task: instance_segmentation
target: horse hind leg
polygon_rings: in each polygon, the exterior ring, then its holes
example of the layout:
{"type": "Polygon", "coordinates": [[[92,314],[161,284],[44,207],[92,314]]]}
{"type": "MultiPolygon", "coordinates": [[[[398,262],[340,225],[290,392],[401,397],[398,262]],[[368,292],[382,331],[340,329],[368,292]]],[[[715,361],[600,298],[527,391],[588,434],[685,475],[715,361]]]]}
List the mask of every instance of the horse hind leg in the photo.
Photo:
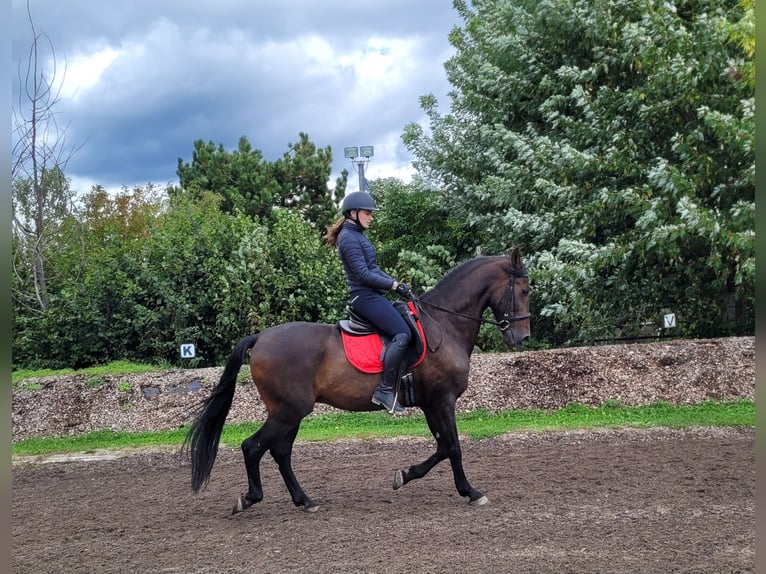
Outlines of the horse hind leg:
{"type": "Polygon", "coordinates": [[[260,471],[260,462],[264,454],[268,450],[268,446],[264,444],[267,439],[267,426],[269,422],[268,419],[258,431],[243,441],[241,445],[248,479],[248,489],[247,493],[240,495],[232,510],[232,514],[236,514],[242,512],[254,504],[262,501],[263,497],[263,492],[260,471]]]}
{"type": "Polygon", "coordinates": [[[296,507],[300,507],[307,512],[315,512],[319,507],[312,499],[307,496],[297,480],[293,471],[291,462],[292,448],[300,426],[296,425],[284,438],[276,443],[270,450],[271,455],[277,464],[281,475],[296,507]]]}
{"type": "Polygon", "coordinates": [[[231,514],[236,514],[263,500],[263,491],[260,470],[260,464],[263,456],[274,444],[281,439],[279,426],[270,415],[260,428],[252,435],[243,441],[241,445],[248,481],[248,492],[239,496],[231,514]]]}
{"type": "Polygon", "coordinates": [[[240,495],[232,510],[232,514],[239,513],[263,500],[263,491],[260,470],[260,463],[264,454],[269,451],[277,464],[295,505],[300,506],[305,510],[311,512],[318,509],[318,505],[305,494],[294,475],[291,464],[291,457],[292,447],[300,425],[280,422],[269,416],[259,430],[251,436],[243,441],[241,446],[248,478],[248,489],[247,493],[240,495]]]}

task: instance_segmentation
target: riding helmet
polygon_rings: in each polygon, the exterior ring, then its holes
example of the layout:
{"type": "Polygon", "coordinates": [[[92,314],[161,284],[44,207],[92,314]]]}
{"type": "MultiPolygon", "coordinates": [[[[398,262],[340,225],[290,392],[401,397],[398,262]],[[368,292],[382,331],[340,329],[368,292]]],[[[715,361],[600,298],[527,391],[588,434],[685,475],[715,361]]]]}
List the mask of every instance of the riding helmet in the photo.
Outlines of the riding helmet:
{"type": "Polygon", "coordinates": [[[369,193],[359,191],[351,193],[344,198],[342,205],[341,212],[346,215],[353,210],[363,209],[372,211],[376,209],[376,205],[372,197],[369,193]]]}

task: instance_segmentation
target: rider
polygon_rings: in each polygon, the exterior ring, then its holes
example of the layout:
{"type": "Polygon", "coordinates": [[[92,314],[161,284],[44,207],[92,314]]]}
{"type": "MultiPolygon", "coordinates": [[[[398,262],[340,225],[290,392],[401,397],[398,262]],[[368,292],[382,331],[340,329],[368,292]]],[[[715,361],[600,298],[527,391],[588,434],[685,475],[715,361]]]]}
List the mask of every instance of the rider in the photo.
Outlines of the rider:
{"type": "Polygon", "coordinates": [[[391,339],[384,353],[382,380],[373,393],[372,402],[385,408],[390,414],[403,413],[404,409],[397,403],[393,390],[400,365],[410,339],[410,330],[406,322],[384,294],[391,290],[406,298],[411,295],[410,286],[397,281],[380,269],[377,263],[374,247],[364,233],[370,226],[376,206],[374,200],[367,192],[352,192],[344,198],[341,209],[343,216],[328,229],[324,239],[332,247],[337,247],[344,270],[349,291],[351,309],[371,323],[380,331],[391,339]]]}

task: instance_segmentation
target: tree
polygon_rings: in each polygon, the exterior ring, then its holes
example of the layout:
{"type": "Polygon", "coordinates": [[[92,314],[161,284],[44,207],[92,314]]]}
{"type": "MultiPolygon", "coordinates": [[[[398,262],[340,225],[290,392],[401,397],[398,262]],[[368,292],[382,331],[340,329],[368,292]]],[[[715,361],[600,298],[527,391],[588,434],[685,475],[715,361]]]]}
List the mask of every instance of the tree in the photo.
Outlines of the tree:
{"type": "Polygon", "coordinates": [[[465,252],[466,237],[462,222],[452,217],[449,211],[443,207],[443,194],[418,178],[411,183],[405,184],[394,178],[375,180],[371,186],[371,192],[380,208],[375,217],[375,221],[369,232],[370,238],[379,245],[377,252],[380,266],[399,278],[412,284],[413,288],[421,292],[432,287],[458,260],[460,254],[465,252]]]}
{"type": "Polygon", "coordinates": [[[268,221],[279,194],[279,187],[273,176],[271,165],[264,159],[260,151],[253,149],[246,137],[242,136],[239,140],[237,149],[232,152],[227,152],[222,144],[216,145],[212,142],[205,143],[201,140],[195,141],[191,163],[185,163],[178,157],[178,172],[180,188],[169,188],[169,194],[173,196],[185,193],[198,198],[206,192],[211,192],[220,196],[222,200],[220,208],[226,213],[242,213],[268,221]]]}
{"type": "Polygon", "coordinates": [[[415,124],[406,127],[404,139],[422,173],[443,187],[450,211],[464,217],[483,250],[498,252],[516,243],[527,254],[535,286],[535,303],[546,336],[557,343],[584,337],[631,335],[665,308],[676,310],[685,333],[703,335],[751,332],[753,325],[754,275],[754,95],[748,72],[752,57],[748,34],[752,3],[729,0],[678,0],[671,2],[636,0],[531,0],[458,2],[454,3],[465,24],[449,36],[457,52],[445,65],[453,89],[450,114],[440,115],[434,97],[426,96],[420,102],[430,119],[430,134],[415,124]],[[729,302],[740,311],[732,322],[724,312],[729,302]]]}
{"type": "Polygon", "coordinates": [[[158,364],[178,364],[181,343],[193,343],[198,347],[194,365],[212,366],[224,362],[234,341],[243,335],[287,321],[337,321],[345,311],[346,294],[338,257],[322,243],[314,227],[286,207],[275,210],[272,228],[244,214],[225,213],[220,209],[221,195],[203,191],[197,198],[186,193],[169,199],[150,185],[112,195],[97,186],[84,196],[74,224],[83,230],[79,243],[71,245],[72,254],[62,249],[57,253],[55,262],[71,274],[51,296],[51,308],[40,316],[14,305],[13,352],[15,367],[42,368],[79,368],[121,359],[158,364]]]}
{"type": "Polygon", "coordinates": [[[269,233],[268,257],[273,270],[270,276],[260,278],[260,289],[263,294],[263,301],[269,301],[269,317],[261,328],[288,321],[334,322],[344,317],[347,300],[347,291],[340,261],[335,251],[324,244],[315,227],[306,221],[297,212],[282,209],[275,211],[275,223],[269,233]]]}
{"type": "MultiPolygon", "coordinates": [[[[332,190],[328,188],[328,182],[332,169],[332,152],[329,146],[319,149],[309,139],[308,134],[300,133],[298,142],[288,144],[289,151],[284,154],[282,158],[276,161],[273,167],[273,172],[281,190],[280,195],[279,206],[294,209],[307,221],[323,232],[336,216],[338,210],[332,196],[332,190]]],[[[346,169],[336,181],[335,200],[340,202],[345,195],[348,173],[346,169]]]]}
{"type": "MultiPolygon", "coordinates": [[[[306,134],[301,133],[298,143],[288,145],[289,149],[282,158],[273,163],[266,161],[260,150],[254,150],[246,137],[242,136],[235,151],[229,152],[221,145],[217,146],[212,142],[195,141],[193,155],[191,163],[184,163],[180,157],[178,163],[179,188],[169,188],[170,196],[185,193],[197,196],[208,190],[222,197],[221,209],[227,213],[240,213],[254,217],[265,223],[272,223],[275,209],[285,207],[297,210],[303,217],[323,231],[337,210],[333,202],[332,192],[327,185],[332,167],[332,155],[329,147],[319,149],[311,142],[306,134]]],[[[344,169],[335,186],[335,201],[339,201],[344,196],[348,173],[344,169]]]]}
{"type": "Polygon", "coordinates": [[[24,72],[19,63],[19,106],[13,108],[12,189],[13,227],[14,300],[20,304],[43,313],[50,307],[51,275],[57,272],[51,267],[52,253],[62,242],[62,234],[69,231],[65,226],[72,209],[73,192],[65,175],[66,164],[76,150],[66,145],[66,129],[58,127],[55,110],[59,102],[63,77],[59,78],[55,52],[50,38],[43,32],[37,32],[27,5],[33,38],[24,72]],[[47,67],[43,62],[45,52],[50,53],[50,63],[47,67]]]}
{"type": "Polygon", "coordinates": [[[146,359],[135,353],[145,334],[136,329],[134,307],[140,294],[133,287],[142,245],[150,234],[154,221],[166,208],[164,196],[153,186],[147,185],[111,195],[98,185],[81,198],[81,209],[68,217],[64,228],[75,228],[77,233],[63,234],[61,246],[52,254],[51,266],[62,271],[51,294],[51,305],[45,313],[37,313],[14,303],[13,323],[14,329],[13,357],[16,366],[55,368],[76,368],[121,359],[146,359]]]}

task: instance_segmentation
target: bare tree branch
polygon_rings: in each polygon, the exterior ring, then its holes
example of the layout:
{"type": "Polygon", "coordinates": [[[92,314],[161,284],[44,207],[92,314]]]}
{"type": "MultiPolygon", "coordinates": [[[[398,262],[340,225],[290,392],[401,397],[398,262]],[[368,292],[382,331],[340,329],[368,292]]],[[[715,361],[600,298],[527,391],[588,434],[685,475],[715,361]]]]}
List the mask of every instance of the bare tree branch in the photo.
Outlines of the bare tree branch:
{"type": "Polygon", "coordinates": [[[49,258],[56,246],[62,244],[63,225],[75,211],[72,192],[64,173],[70,159],[80,147],[69,147],[66,141],[67,127],[60,127],[57,120],[56,107],[60,102],[66,67],[59,80],[58,62],[53,43],[46,33],[36,29],[27,0],[27,14],[33,37],[25,66],[18,65],[19,95],[18,107],[12,108],[13,125],[12,170],[12,194],[14,253],[14,297],[16,301],[32,302],[39,311],[46,311],[50,305],[49,280],[54,272],[49,258]]]}

